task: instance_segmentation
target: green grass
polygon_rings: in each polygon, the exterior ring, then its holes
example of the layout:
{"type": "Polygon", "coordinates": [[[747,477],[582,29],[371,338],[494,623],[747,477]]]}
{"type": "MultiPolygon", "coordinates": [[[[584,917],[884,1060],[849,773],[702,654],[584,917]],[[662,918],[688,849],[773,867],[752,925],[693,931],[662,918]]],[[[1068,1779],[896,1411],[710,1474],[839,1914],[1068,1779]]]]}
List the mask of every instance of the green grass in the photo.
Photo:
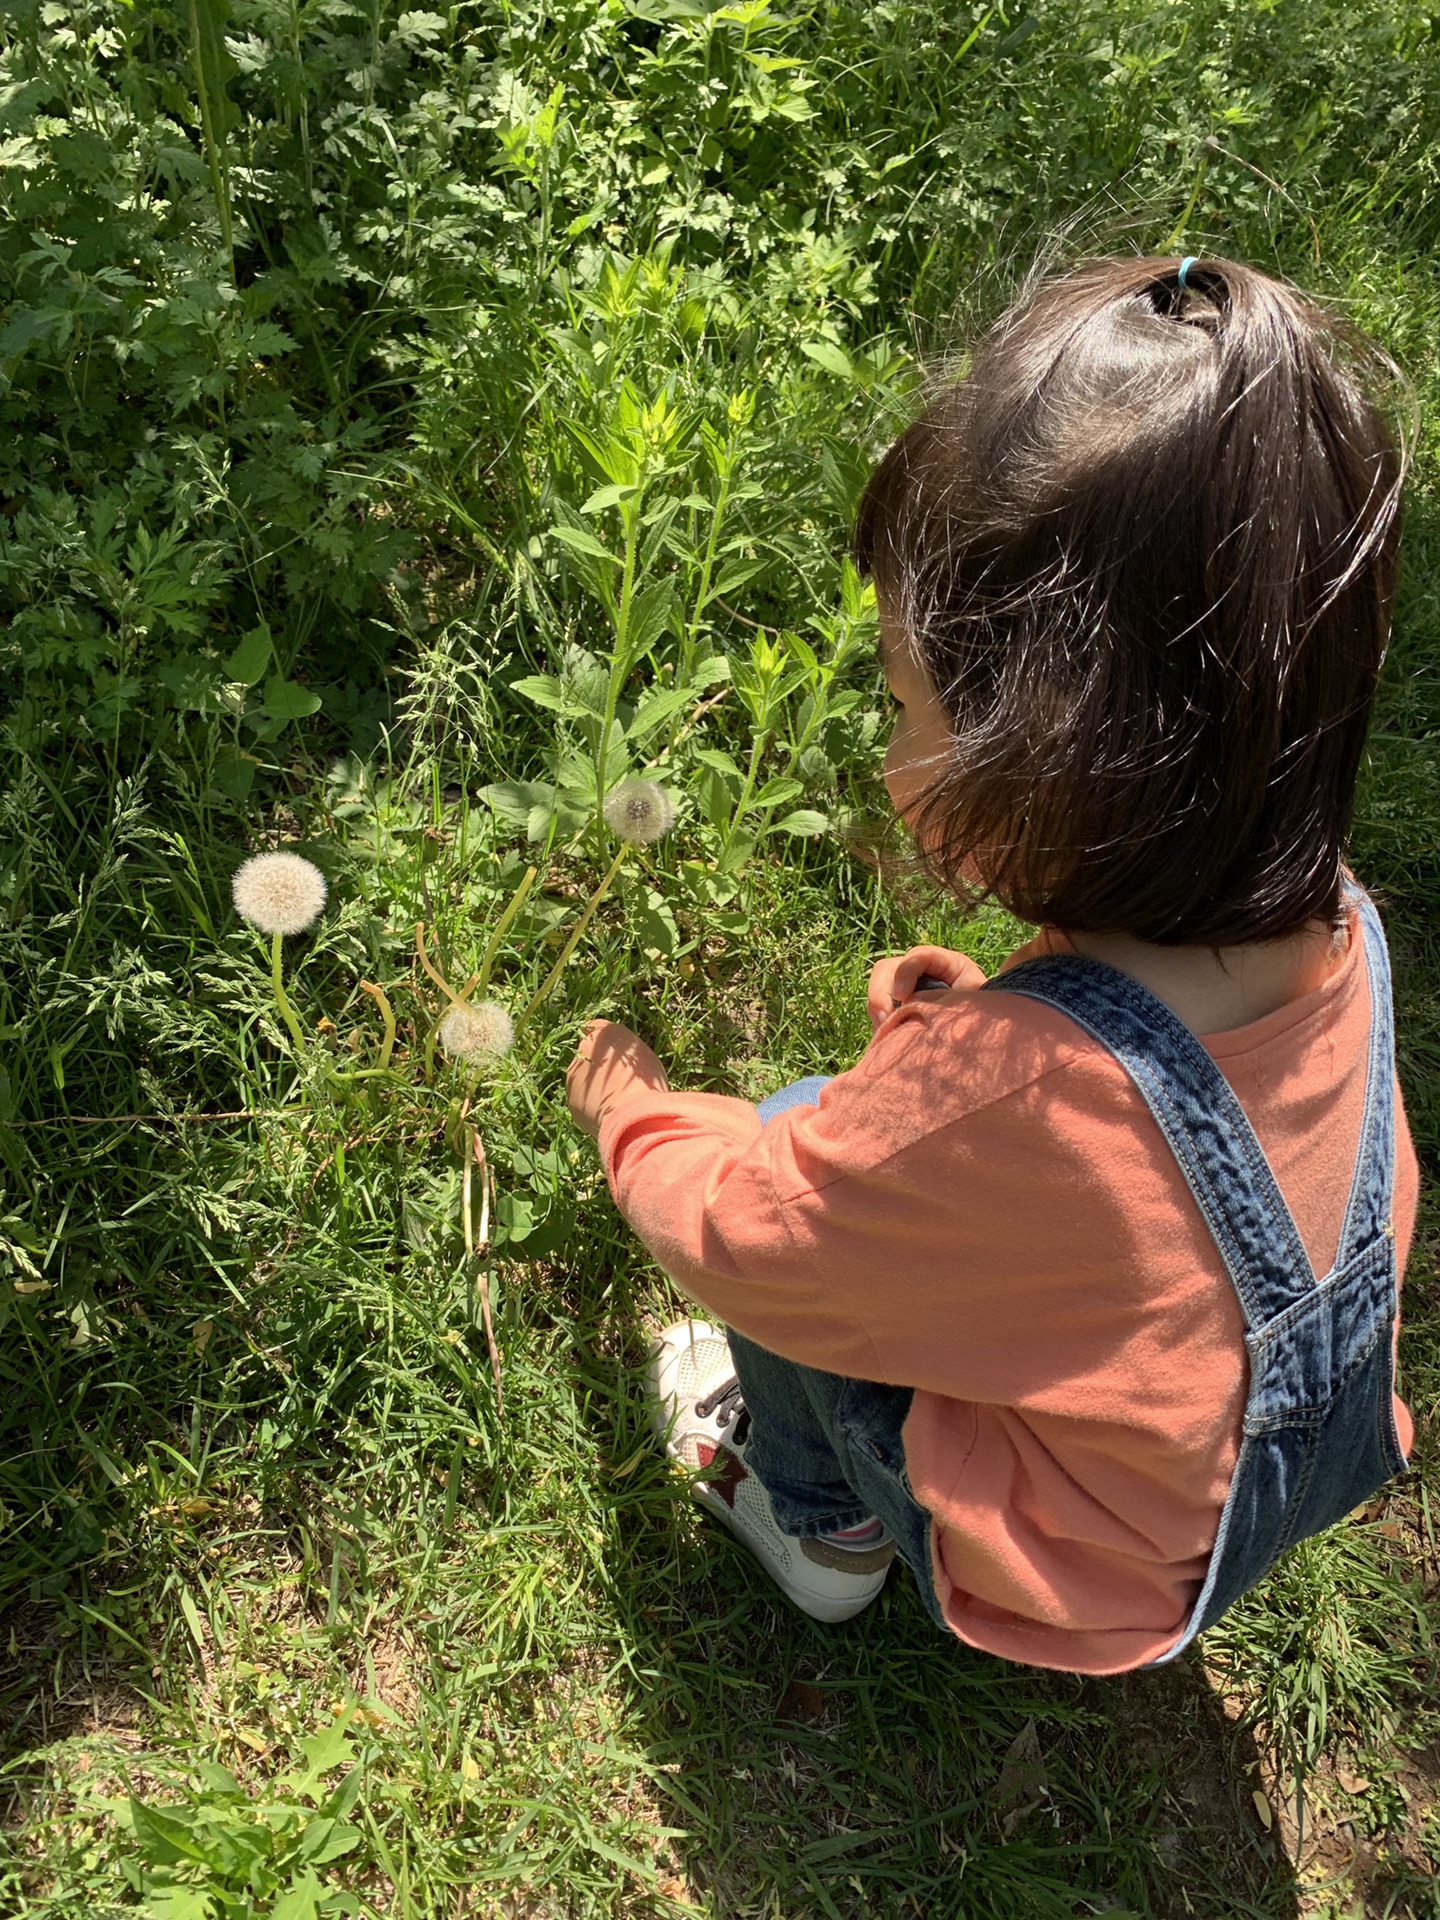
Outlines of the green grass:
{"type": "MultiPolygon", "coordinates": [[[[1440,56],[1428,16],[1406,5],[1089,3],[984,17],[962,59],[954,10],[847,4],[789,20],[659,5],[426,14],[234,3],[223,148],[234,279],[196,107],[186,16],[101,4],[78,51],[63,19],[9,10],[1,358],[0,589],[9,623],[0,812],[0,1587],[7,1823],[0,1835],[0,1910],[42,1915],[504,1915],[1437,1915],[1437,1219],[1426,1214],[1407,1286],[1403,1370],[1421,1430],[1417,1469],[1370,1512],[1297,1551],[1177,1669],[1101,1683],[1002,1666],[935,1636],[903,1580],[851,1627],[822,1630],[782,1606],[649,1446],[640,1386],[648,1329],[683,1305],[620,1224],[563,1105],[562,1074],[580,1021],[602,1011],[634,1022],[686,1084],[751,1096],[859,1053],[871,959],[929,935],[996,964],[1018,932],[995,913],[970,924],[864,858],[880,736],[868,614],[836,559],[864,467],[914,392],[916,338],[945,349],[955,312],[987,309],[1064,222],[1111,244],[1229,249],[1330,291],[1398,353],[1427,407],[1438,388],[1433,158],[1440,56]],[[461,1223],[464,1082],[422,1062],[441,997],[415,961],[417,922],[449,981],[466,980],[528,861],[542,881],[501,952],[495,989],[522,1006],[609,855],[588,825],[603,702],[616,656],[620,724],[606,770],[656,761],[683,801],[677,833],[631,864],[555,997],[471,1108],[497,1181],[489,1288],[501,1367],[502,1413],[461,1223]],[[266,947],[230,910],[229,876],[245,850],[286,844],[324,867],[331,909],[285,956],[311,1057],[297,1066],[271,998],[266,947]],[[384,987],[400,1024],[393,1076],[334,1083],[378,1061],[382,1025],[361,980],[384,987]],[[690,667],[691,691],[646,734],[634,707],[690,667]],[[203,1905],[156,1891],[190,1845],[203,1905]],[[804,634],[818,658],[757,647],[755,625],[804,634]],[[770,830],[793,809],[826,817],[812,838],[770,830]]],[[[1428,424],[1410,496],[1406,583],[1355,841],[1356,870],[1383,893],[1396,958],[1406,1096],[1423,1159],[1440,1160],[1440,521],[1428,424]]]]}

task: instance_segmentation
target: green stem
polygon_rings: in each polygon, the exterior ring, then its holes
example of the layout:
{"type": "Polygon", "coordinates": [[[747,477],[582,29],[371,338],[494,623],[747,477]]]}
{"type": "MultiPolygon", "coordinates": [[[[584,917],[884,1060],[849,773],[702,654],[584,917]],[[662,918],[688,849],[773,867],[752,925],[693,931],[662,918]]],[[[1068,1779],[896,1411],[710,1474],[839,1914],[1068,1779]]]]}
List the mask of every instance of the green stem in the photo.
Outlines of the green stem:
{"type": "Polygon", "coordinates": [[[272,938],[271,968],[273,992],[277,1007],[291,1035],[298,1058],[304,1058],[306,1051],[306,1044],[302,1030],[285,990],[282,969],[282,947],[283,937],[278,931],[272,938]]]}
{"type": "Polygon", "coordinates": [[[717,861],[717,869],[722,870],[742,818],[747,809],[757,779],[759,766],[768,734],[768,728],[760,728],[755,732],[745,782],[725,834],[717,861]]]}
{"type": "Polygon", "coordinates": [[[488,987],[493,967],[502,939],[520,911],[538,875],[538,867],[531,866],[524,875],[515,893],[499,919],[482,956],[475,991],[483,997],[488,987]]]}
{"type": "Polygon", "coordinates": [[[202,120],[202,137],[224,245],[230,264],[232,285],[235,281],[233,235],[230,204],[205,68],[204,51],[197,0],[189,0],[188,8],[191,32],[192,59],[202,120]]]}
{"type": "Polygon", "coordinates": [[[636,497],[630,504],[627,520],[621,594],[616,620],[616,644],[611,663],[604,716],[596,754],[596,832],[603,835],[604,826],[603,813],[606,792],[606,769],[608,758],[608,744],[623,682],[628,670],[630,612],[632,607],[640,522],[641,489],[637,488],[636,497]]]}
{"type": "Polygon", "coordinates": [[[517,1036],[549,996],[598,908],[607,896],[615,878],[630,849],[628,843],[622,843],[604,877],[579,917],[552,968],[516,1023],[517,1036]]]}
{"type": "Polygon", "coordinates": [[[1202,158],[1197,166],[1196,177],[1189,199],[1171,234],[1164,243],[1161,251],[1167,253],[1179,250],[1181,241],[1198,205],[1207,175],[1207,162],[1202,158]]]}
{"type": "Polygon", "coordinates": [[[701,571],[701,576],[693,614],[682,643],[680,669],[677,675],[677,685],[686,685],[693,666],[693,657],[708,600],[723,518],[727,507],[731,481],[731,460],[727,459],[721,482],[701,571]]]}

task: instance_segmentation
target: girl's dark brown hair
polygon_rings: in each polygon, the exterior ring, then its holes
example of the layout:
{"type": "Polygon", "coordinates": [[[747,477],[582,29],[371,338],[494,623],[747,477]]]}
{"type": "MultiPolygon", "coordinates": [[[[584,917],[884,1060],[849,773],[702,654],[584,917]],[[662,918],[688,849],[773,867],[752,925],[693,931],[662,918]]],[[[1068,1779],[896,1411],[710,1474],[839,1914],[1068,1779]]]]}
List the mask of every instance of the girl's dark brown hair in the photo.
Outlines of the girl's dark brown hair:
{"type": "Polygon", "coordinates": [[[1340,913],[1342,862],[1370,708],[1390,626],[1403,462],[1371,393],[1398,370],[1294,289],[1228,260],[1191,263],[1156,258],[1094,260],[1043,284],[987,334],[966,377],[939,394],[883,459],[861,500],[855,544],[893,634],[914,647],[953,722],[953,754],[935,773],[914,825],[925,856],[952,886],[978,873],[987,891],[1024,919],[1170,944],[1226,945],[1280,937],[1340,913]]]}

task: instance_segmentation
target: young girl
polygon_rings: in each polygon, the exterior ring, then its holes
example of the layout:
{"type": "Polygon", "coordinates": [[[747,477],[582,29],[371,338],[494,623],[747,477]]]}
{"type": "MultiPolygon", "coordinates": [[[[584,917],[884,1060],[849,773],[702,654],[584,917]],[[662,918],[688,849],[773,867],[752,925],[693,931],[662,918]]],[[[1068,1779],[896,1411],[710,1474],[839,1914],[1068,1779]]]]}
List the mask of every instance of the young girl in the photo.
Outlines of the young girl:
{"type": "Polygon", "coordinates": [[[1397,1289],[1414,1221],[1418,1175],[1394,1076],[1388,961],[1374,910],[1342,866],[1354,787],[1391,610],[1400,461],[1364,386],[1368,354],[1293,290],[1233,262],[1189,259],[1098,260],[1045,284],[983,340],[967,377],[935,400],[876,470],[859,511],[858,556],[876,583],[886,675],[898,709],[886,781],[928,864],[958,890],[981,889],[1042,929],[988,984],[966,956],[927,947],[877,963],[869,984],[873,1041],[855,1067],[763,1102],[671,1091],[659,1059],[623,1026],[592,1025],[570,1071],[571,1112],[598,1140],[615,1201],[655,1258],[716,1316],[669,1329],[652,1369],[659,1427],[703,1499],[808,1614],[839,1621],[869,1604],[898,1553],[936,1622],[974,1646],[1033,1664],[1104,1675],[1172,1657],[1296,1540],[1334,1521],[1404,1467],[1412,1423],[1393,1391],[1397,1289]]]}

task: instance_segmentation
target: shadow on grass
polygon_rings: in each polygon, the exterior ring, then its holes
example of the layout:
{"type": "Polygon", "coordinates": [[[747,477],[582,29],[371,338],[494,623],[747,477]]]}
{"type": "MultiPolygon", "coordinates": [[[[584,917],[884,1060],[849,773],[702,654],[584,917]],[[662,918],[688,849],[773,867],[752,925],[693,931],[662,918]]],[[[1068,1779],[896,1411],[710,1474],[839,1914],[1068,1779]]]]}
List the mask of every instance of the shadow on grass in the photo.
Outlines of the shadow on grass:
{"type": "MultiPolygon", "coordinates": [[[[1230,1717],[1196,1656],[1156,1671],[1100,1680],[1011,1665],[963,1646],[934,1629],[906,1569],[897,1566],[875,1606],[852,1622],[832,1627],[811,1622],[783,1601],[745,1550],[695,1509],[678,1478],[662,1469],[624,1497],[622,1563],[616,1570],[622,1631],[643,1681],[633,1734],[648,1760],[659,1819],[674,1832],[660,1891],[728,1920],[752,1916],[990,1915],[1035,1920],[1085,1914],[1289,1916],[1302,1912],[1298,1879],[1262,1794],[1259,1754],[1247,1728],[1230,1717]]],[[[629,1378],[616,1380],[617,1399],[633,1396],[645,1338],[638,1314],[600,1336],[629,1378]]]]}
{"type": "Polygon", "coordinates": [[[771,1597],[744,1550],[697,1523],[694,1574],[659,1608],[652,1603],[642,1648],[655,1678],[645,1714],[658,1799],[667,1825],[677,1829],[678,1897],[707,1897],[717,1915],[884,1914],[1299,1914],[1297,1880],[1276,1835],[1263,1832],[1254,1799],[1259,1757],[1247,1732],[1230,1722],[1196,1660],[1160,1672],[1098,1681],[1011,1667],[938,1637],[902,1572],[870,1615],[840,1628],[815,1627],[771,1597]]]}

